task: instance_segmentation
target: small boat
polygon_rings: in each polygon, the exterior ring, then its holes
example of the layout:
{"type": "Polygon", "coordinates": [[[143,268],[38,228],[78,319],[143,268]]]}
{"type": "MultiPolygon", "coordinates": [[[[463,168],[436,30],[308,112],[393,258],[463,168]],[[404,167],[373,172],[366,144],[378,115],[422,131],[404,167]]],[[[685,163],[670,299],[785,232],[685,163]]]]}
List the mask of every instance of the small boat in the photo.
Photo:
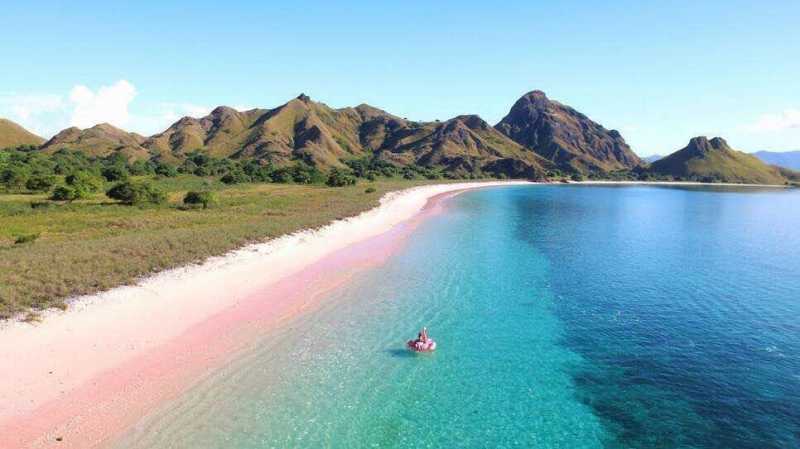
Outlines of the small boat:
{"type": "Polygon", "coordinates": [[[433,352],[436,348],[436,342],[432,339],[428,337],[427,341],[423,341],[419,339],[413,340],[408,340],[407,345],[408,349],[417,352],[433,352]]]}

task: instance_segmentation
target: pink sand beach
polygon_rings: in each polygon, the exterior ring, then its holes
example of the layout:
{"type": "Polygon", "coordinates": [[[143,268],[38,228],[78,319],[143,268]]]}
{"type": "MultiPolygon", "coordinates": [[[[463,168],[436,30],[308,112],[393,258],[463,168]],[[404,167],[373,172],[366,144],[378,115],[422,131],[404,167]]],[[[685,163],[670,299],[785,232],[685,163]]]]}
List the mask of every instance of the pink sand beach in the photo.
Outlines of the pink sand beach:
{"type": "Polygon", "coordinates": [[[420,221],[440,210],[443,199],[468,189],[511,184],[503,182],[428,185],[386,195],[378,207],[353,218],[337,221],[317,230],[300,232],[260,244],[253,245],[200,264],[164,272],[133,285],[73,300],[67,311],[48,312],[41,323],[33,325],[20,322],[5,323],[0,330],[0,448],[33,448],[42,447],[79,448],[103,447],[163,402],[177,397],[186,389],[233,358],[255,340],[288,319],[296,317],[320,304],[326,293],[349,280],[354,274],[384,262],[402,243],[420,221]]]}

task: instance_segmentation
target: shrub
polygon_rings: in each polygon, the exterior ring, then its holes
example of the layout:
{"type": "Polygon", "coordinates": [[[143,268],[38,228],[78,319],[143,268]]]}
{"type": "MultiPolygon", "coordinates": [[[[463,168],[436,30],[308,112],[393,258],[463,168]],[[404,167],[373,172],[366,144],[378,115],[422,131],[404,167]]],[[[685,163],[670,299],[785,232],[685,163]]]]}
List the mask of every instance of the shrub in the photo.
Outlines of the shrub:
{"type": "Polygon", "coordinates": [[[190,191],[183,197],[183,203],[189,205],[195,205],[202,204],[203,209],[207,209],[209,205],[214,203],[216,201],[215,197],[213,193],[209,191],[203,191],[199,192],[195,191],[190,191]]]}
{"type": "Polygon", "coordinates": [[[58,201],[73,201],[77,199],[82,198],[80,191],[70,186],[57,186],[53,191],[50,197],[51,200],[58,201]]]}
{"type": "Polygon", "coordinates": [[[105,167],[101,172],[102,176],[109,182],[120,181],[124,180],[128,178],[128,171],[122,166],[116,165],[105,167]]]}
{"type": "Polygon", "coordinates": [[[20,235],[15,239],[14,244],[21,244],[30,243],[34,241],[40,237],[40,233],[36,233],[32,234],[26,234],[20,235]]]}
{"type": "Polygon", "coordinates": [[[329,175],[326,184],[332,187],[339,187],[356,184],[356,179],[354,176],[339,169],[334,168],[329,175]]]}
{"type": "Polygon", "coordinates": [[[49,175],[37,175],[28,179],[25,184],[26,188],[31,191],[36,191],[43,192],[47,191],[51,189],[55,183],[55,176],[49,175]]]}
{"type": "Polygon", "coordinates": [[[23,187],[26,183],[28,179],[29,175],[25,170],[18,168],[10,168],[3,170],[0,174],[0,182],[8,188],[11,189],[18,189],[23,187]]]}
{"type": "Polygon", "coordinates": [[[102,185],[102,181],[90,173],[83,171],[79,171],[66,176],[65,180],[66,184],[87,194],[99,191],[102,185]]]}
{"type": "Polygon", "coordinates": [[[46,202],[42,201],[32,201],[29,206],[33,209],[45,209],[50,207],[51,203],[46,202]]]}
{"type": "Polygon", "coordinates": [[[305,163],[301,162],[289,169],[289,173],[292,179],[296,183],[303,184],[320,183],[324,182],[326,179],[322,173],[317,168],[305,163]]]}
{"type": "Polygon", "coordinates": [[[365,191],[366,194],[373,193],[377,190],[373,187],[368,187],[365,191]]]}
{"type": "Polygon", "coordinates": [[[174,177],[178,175],[178,171],[176,167],[159,161],[156,165],[154,170],[155,174],[166,177],[174,177]]]}
{"type": "Polygon", "coordinates": [[[146,161],[142,160],[138,160],[130,164],[128,168],[130,173],[135,176],[140,176],[154,174],[154,168],[152,164],[146,161]]]}
{"type": "Polygon", "coordinates": [[[583,175],[579,173],[573,173],[570,178],[574,181],[583,181],[584,179],[583,175]]]}
{"type": "Polygon", "coordinates": [[[250,182],[250,178],[242,170],[231,170],[221,178],[220,181],[226,184],[234,184],[250,182]]]}
{"type": "Polygon", "coordinates": [[[161,190],[147,182],[138,182],[124,181],[115,185],[105,193],[108,197],[119,201],[128,205],[157,204],[163,204],[166,200],[166,194],[161,190]]]}
{"type": "Polygon", "coordinates": [[[277,183],[288,183],[292,181],[292,177],[288,170],[283,168],[275,170],[271,174],[271,178],[272,182],[277,183]]]}

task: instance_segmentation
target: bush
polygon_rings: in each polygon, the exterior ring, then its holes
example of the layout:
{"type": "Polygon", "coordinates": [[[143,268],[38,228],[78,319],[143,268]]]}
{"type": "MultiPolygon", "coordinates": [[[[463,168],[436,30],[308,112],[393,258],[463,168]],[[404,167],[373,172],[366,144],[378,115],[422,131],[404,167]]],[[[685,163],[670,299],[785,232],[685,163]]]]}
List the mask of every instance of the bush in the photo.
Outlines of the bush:
{"type": "Polygon", "coordinates": [[[275,170],[271,174],[271,178],[272,182],[277,183],[288,183],[292,181],[292,177],[288,170],[283,168],[275,170]]]}
{"type": "Polygon", "coordinates": [[[26,183],[28,179],[29,175],[25,170],[18,168],[10,168],[3,170],[0,174],[0,183],[4,185],[9,189],[19,189],[23,187],[26,183]]]}
{"type": "Polygon", "coordinates": [[[573,181],[579,182],[584,180],[584,178],[582,174],[578,173],[573,173],[570,178],[573,181]]]}
{"type": "Polygon", "coordinates": [[[207,209],[209,205],[214,203],[216,201],[215,197],[213,193],[209,191],[204,191],[200,192],[194,191],[190,191],[183,197],[183,203],[189,205],[195,205],[202,204],[203,209],[207,209]]]}
{"type": "Polygon", "coordinates": [[[36,240],[40,237],[40,233],[36,233],[32,234],[26,234],[20,235],[15,239],[14,244],[21,244],[30,243],[36,240]]]}
{"type": "Polygon", "coordinates": [[[70,202],[83,197],[80,191],[72,187],[68,186],[57,186],[53,191],[50,197],[51,200],[58,201],[70,201],[70,202]]]}
{"type": "Polygon", "coordinates": [[[327,179],[323,175],[317,168],[302,162],[301,162],[289,169],[289,173],[292,179],[296,183],[302,184],[321,183],[327,179]]]}
{"type": "Polygon", "coordinates": [[[155,167],[154,171],[156,175],[167,177],[175,177],[179,174],[177,168],[171,165],[162,162],[158,162],[155,167]]]}
{"type": "Polygon", "coordinates": [[[241,170],[233,170],[224,175],[220,180],[222,182],[226,184],[236,184],[250,182],[250,178],[241,170]]]}
{"type": "Polygon", "coordinates": [[[163,204],[166,200],[166,193],[151,184],[147,182],[137,182],[125,181],[115,185],[105,193],[108,197],[129,205],[156,204],[163,204]]]}
{"type": "Polygon", "coordinates": [[[66,184],[77,190],[84,192],[85,196],[91,193],[99,191],[102,186],[102,181],[90,173],[83,171],[79,171],[66,176],[65,180],[66,184]]]}
{"type": "Polygon", "coordinates": [[[48,208],[53,204],[43,201],[32,201],[29,206],[33,209],[44,209],[48,208]]]}
{"type": "Polygon", "coordinates": [[[373,187],[368,187],[365,191],[366,194],[373,193],[377,190],[373,187]]]}
{"type": "Polygon", "coordinates": [[[125,167],[117,165],[106,167],[101,171],[102,176],[109,182],[120,181],[124,180],[128,178],[128,172],[125,167]]]}
{"type": "Polygon", "coordinates": [[[43,192],[47,191],[51,189],[55,183],[55,176],[49,175],[37,175],[28,179],[25,184],[26,188],[31,191],[36,191],[43,192]]]}
{"type": "Polygon", "coordinates": [[[341,187],[349,185],[356,185],[356,178],[352,175],[341,170],[334,168],[329,175],[326,184],[331,187],[341,187]]]}

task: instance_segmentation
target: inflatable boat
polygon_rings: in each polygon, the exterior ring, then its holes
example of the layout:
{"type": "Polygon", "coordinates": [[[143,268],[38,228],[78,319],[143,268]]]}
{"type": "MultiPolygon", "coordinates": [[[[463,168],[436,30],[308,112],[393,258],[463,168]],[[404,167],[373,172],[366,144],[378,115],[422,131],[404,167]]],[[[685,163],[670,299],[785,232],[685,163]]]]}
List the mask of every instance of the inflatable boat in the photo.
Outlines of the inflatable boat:
{"type": "Polygon", "coordinates": [[[436,342],[432,339],[428,338],[427,341],[415,340],[408,340],[407,345],[408,349],[417,352],[433,352],[436,348],[436,342]]]}

